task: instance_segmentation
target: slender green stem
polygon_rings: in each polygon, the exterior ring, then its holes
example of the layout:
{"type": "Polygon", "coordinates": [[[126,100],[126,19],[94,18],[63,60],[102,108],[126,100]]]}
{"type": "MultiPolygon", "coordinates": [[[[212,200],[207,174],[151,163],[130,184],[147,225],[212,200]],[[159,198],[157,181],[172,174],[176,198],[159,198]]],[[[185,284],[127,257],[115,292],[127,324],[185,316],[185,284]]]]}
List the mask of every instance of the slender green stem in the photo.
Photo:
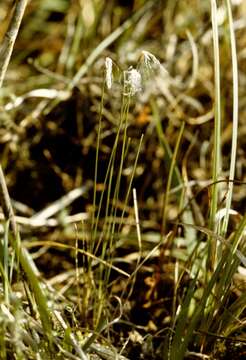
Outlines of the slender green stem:
{"type": "Polygon", "coordinates": [[[178,152],[183,134],[185,126],[185,122],[183,121],[182,121],[177,140],[176,144],[172,158],[168,175],[168,178],[165,193],[163,206],[162,215],[162,228],[161,233],[162,237],[165,232],[166,224],[166,216],[167,208],[169,200],[169,194],[171,187],[174,171],[176,165],[176,161],[178,152]]]}
{"type": "MultiPolygon", "coordinates": [[[[97,184],[98,176],[98,164],[99,154],[100,142],[102,123],[103,109],[104,95],[105,85],[105,81],[104,83],[102,93],[101,101],[100,103],[99,120],[97,136],[96,152],[95,165],[94,183],[93,192],[93,202],[92,221],[92,229],[94,228],[95,222],[96,201],[97,184]]],[[[92,245],[93,247],[93,243],[92,241],[92,245]]]]}
{"type": "MultiPolygon", "coordinates": [[[[214,70],[215,92],[215,99],[214,110],[215,114],[214,125],[214,143],[213,152],[212,167],[213,165],[212,174],[212,180],[214,184],[212,187],[211,202],[209,224],[211,230],[215,230],[215,219],[217,211],[218,202],[219,188],[218,182],[221,171],[221,104],[220,81],[220,64],[219,43],[218,30],[217,13],[217,9],[216,0],[211,0],[211,11],[213,38],[214,62],[214,70]]],[[[209,238],[208,251],[208,267],[213,269],[214,267],[217,255],[217,244],[209,238]]]]}
{"type": "Polygon", "coordinates": [[[73,35],[73,38],[69,55],[66,62],[66,70],[70,75],[73,68],[76,61],[76,57],[80,49],[80,45],[83,32],[84,28],[83,20],[83,16],[82,9],[80,9],[77,19],[77,23],[75,29],[75,31],[73,35]]]}
{"type": "Polygon", "coordinates": [[[4,228],[4,237],[3,241],[4,241],[3,247],[4,251],[3,259],[4,275],[5,273],[4,282],[4,291],[5,301],[7,305],[9,302],[9,271],[8,267],[9,261],[9,253],[8,249],[9,243],[8,245],[9,231],[9,221],[7,220],[5,225],[4,228]]]}
{"type": "Polygon", "coordinates": [[[233,27],[233,21],[231,5],[230,0],[226,0],[227,9],[229,24],[230,37],[231,49],[232,65],[233,87],[233,119],[232,134],[231,157],[229,176],[228,190],[226,202],[226,213],[223,221],[222,228],[222,234],[226,235],[228,225],[229,217],[229,211],[231,207],[232,196],[233,192],[233,183],[235,175],[236,159],[237,146],[238,128],[238,72],[237,55],[235,35],[233,27]]]}
{"type": "Polygon", "coordinates": [[[121,112],[120,122],[119,124],[114,143],[110,157],[103,185],[103,190],[101,194],[98,206],[97,215],[94,221],[93,234],[93,244],[97,236],[96,235],[100,216],[104,198],[106,186],[111,172],[111,169],[114,163],[115,154],[117,149],[120,134],[122,127],[124,116],[124,114],[122,110],[121,112]]]}
{"type": "MultiPolygon", "coordinates": [[[[150,101],[150,103],[156,128],[158,138],[159,138],[160,145],[161,145],[164,151],[164,164],[166,168],[167,171],[169,171],[173,155],[170,147],[163,131],[157,104],[153,97],[150,101]]],[[[175,165],[173,177],[172,184],[175,187],[180,187],[182,190],[183,184],[182,177],[180,173],[179,168],[175,165]]]]}
{"type": "Polygon", "coordinates": [[[124,203],[124,207],[122,212],[121,219],[119,227],[119,232],[122,226],[126,209],[128,203],[129,197],[132,187],[132,185],[134,177],[136,170],[137,165],[140,152],[144,136],[142,133],[140,140],[136,156],[130,180],[124,203]]]}

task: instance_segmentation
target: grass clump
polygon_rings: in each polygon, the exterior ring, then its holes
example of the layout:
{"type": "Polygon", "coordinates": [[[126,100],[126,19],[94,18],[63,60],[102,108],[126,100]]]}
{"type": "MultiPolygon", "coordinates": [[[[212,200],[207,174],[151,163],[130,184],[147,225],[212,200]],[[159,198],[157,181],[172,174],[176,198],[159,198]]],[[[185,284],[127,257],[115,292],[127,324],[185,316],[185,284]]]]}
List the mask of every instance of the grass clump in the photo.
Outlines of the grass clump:
{"type": "Polygon", "coordinates": [[[0,51],[1,77],[1,116],[0,140],[1,146],[0,197],[2,205],[0,255],[0,359],[167,359],[174,360],[204,358],[211,359],[243,358],[245,354],[245,263],[245,239],[246,219],[245,214],[244,107],[245,97],[243,67],[245,41],[244,2],[216,1],[193,2],[131,1],[127,4],[120,1],[102,1],[70,2],[62,0],[33,2],[18,1],[13,11],[9,1],[0,5],[2,47],[0,51]]]}

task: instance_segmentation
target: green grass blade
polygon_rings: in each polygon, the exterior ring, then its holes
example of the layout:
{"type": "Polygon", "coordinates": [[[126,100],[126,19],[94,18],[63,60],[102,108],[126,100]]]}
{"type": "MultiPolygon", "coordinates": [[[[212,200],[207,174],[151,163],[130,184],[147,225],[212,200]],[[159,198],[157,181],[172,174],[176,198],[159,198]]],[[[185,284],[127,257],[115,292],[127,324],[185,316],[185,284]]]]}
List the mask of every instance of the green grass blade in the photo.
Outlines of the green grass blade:
{"type": "MultiPolygon", "coordinates": [[[[219,176],[221,172],[221,108],[220,75],[220,61],[219,46],[218,23],[218,16],[217,9],[216,0],[211,0],[211,12],[212,24],[213,40],[214,62],[214,72],[215,94],[215,102],[214,107],[215,111],[214,128],[214,138],[212,166],[212,177],[213,185],[212,187],[211,202],[209,224],[210,230],[215,230],[215,219],[217,211],[219,192],[219,184],[216,182],[219,180],[219,176]]],[[[217,242],[209,239],[208,248],[208,268],[214,269],[217,259],[217,242]]]]}
{"type": "Polygon", "coordinates": [[[237,144],[238,132],[238,73],[237,56],[236,43],[234,31],[231,4],[230,0],[226,0],[226,4],[228,16],[231,48],[232,65],[233,87],[233,123],[232,136],[230,164],[229,179],[227,196],[226,203],[226,214],[222,226],[222,234],[226,234],[228,225],[229,217],[229,211],[231,207],[232,196],[233,192],[233,183],[235,175],[236,161],[237,144]]]}

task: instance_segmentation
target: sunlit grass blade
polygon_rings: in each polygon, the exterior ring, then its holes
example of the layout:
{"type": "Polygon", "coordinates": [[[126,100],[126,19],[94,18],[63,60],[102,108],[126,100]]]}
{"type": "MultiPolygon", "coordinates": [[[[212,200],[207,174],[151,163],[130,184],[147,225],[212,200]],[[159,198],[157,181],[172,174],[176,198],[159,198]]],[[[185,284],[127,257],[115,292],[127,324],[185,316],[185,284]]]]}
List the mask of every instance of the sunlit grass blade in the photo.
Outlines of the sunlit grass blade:
{"type": "Polygon", "coordinates": [[[229,217],[229,213],[231,206],[233,190],[233,183],[235,175],[237,150],[238,132],[238,74],[237,53],[235,35],[233,25],[233,21],[231,4],[230,0],[226,0],[226,5],[229,23],[230,40],[231,50],[232,66],[233,88],[233,116],[232,137],[230,163],[228,190],[226,201],[226,214],[222,226],[222,234],[226,234],[228,225],[229,217]]]}

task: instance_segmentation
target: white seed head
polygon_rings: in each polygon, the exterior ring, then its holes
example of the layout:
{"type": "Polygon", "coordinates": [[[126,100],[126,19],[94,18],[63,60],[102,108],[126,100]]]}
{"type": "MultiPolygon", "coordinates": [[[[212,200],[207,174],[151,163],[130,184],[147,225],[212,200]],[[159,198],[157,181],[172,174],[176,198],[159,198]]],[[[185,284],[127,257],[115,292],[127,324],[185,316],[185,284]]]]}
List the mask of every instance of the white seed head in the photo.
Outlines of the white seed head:
{"type": "Polygon", "coordinates": [[[150,70],[153,68],[157,68],[160,67],[160,61],[151,53],[147,51],[143,50],[142,52],[143,58],[143,62],[145,67],[150,70]]]}
{"type": "Polygon", "coordinates": [[[124,86],[128,94],[133,95],[142,90],[142,79],[141,75],[139,71],[133,68],[131,68],[126,71],[124,71],[124,86]]]}
{"type": "Polygon", "coordinates": [[[112,71],[113,63],[112,59],[108,57],[106,57],[105,62],[106,78],[106,85],[108,89],[111,89],[113,80],[113,75],[112,71]]]}

